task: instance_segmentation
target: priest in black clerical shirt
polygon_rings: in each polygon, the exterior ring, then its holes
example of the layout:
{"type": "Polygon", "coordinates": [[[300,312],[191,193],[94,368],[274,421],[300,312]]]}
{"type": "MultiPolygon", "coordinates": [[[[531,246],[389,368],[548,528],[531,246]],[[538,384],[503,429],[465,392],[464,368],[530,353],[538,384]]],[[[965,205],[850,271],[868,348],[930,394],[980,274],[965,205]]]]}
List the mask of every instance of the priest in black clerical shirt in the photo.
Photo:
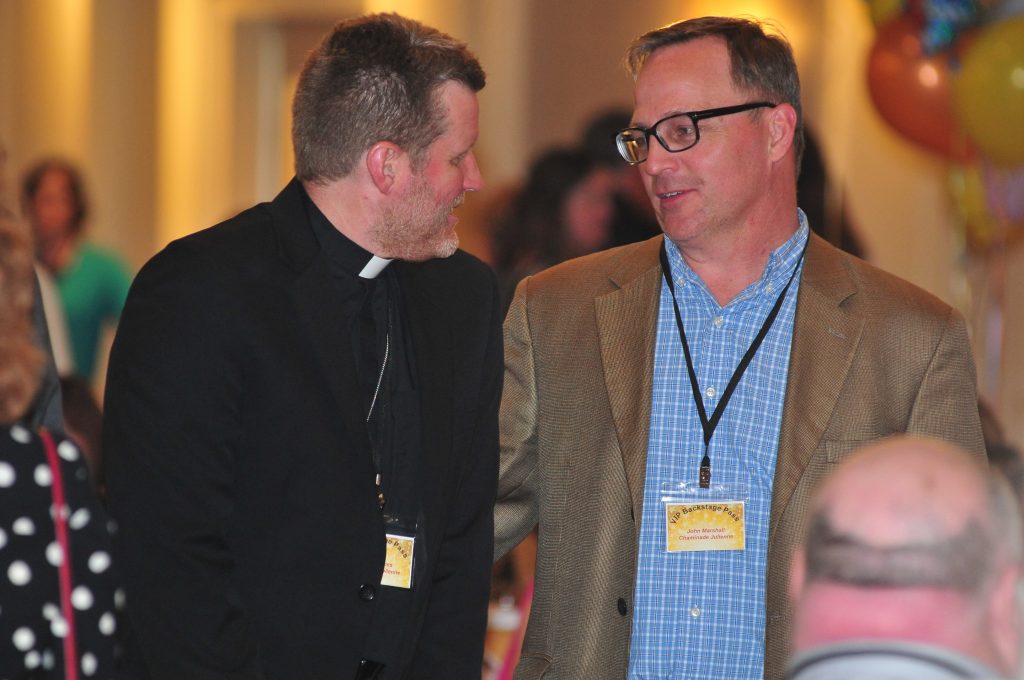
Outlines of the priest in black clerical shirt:
{"type": "Polygon", "coordinates": [[[472,149],[477,137],[477,93],[485,74],[463,43],[397,14],[380,14],[341,22],[310,57],[301,75],[293,108],[296,176],[272,202],[260,204],[217,226],[173,242],[143,268],[132,287],[113,347],[107,381],[104,439],[111,507],[120,527],[117,551],[139,648],[153,679],[479,678],[489,589],[497,460],[497,414],[502,378],[501,313],[493,274],[484,264],[458,249],[453,210],[483,185],[472,149]]]}
{"type": "MultiPolygon", "coordinates": [[[[334,227],[307,196],[305,201],[307,213],[338,293],[338,299],[348,326],[362,394],[374,471],[374,481],[387,532],[418,538],[413,554],[413,576],[427,573],[425,562],[427,527],[419,502],[420,418],[418,396],[415,386],[414,354],[405,328],[406,318],[400,285],[390,260],[373,255],[356,244],[334,227]]],[[[392,622],[398,620],[411,603],[411,588],[390,587],[379,590],[377,609],[387,608],[393,613],[388,616],[377,615],[373,621],[380,630],[367,638],[376,649],[372,658],[386,658],[401,641],[392,622]]]]}

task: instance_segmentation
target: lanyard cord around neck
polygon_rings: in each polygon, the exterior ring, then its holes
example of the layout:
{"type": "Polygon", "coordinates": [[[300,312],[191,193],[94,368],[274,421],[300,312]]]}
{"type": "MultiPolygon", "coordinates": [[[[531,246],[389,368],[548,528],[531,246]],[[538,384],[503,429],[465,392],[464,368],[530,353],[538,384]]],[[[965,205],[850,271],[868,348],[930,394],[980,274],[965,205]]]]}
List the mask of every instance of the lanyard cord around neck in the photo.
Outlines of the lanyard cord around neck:
{"type": "MultiPolygon", "coordinates": [[[[392,286],[397,285],[392,281],[385,281],[385,315],[386,321],[384,351],[371,400],[366,415],[365,421],[369,428],[368,434],[370,441],[371,457],[375,473],[374,478],[379,508],[383,511],[386,501],[383,485],[382,461],[383,455],[381,450],[382,444],[376,435],[371,421],[380,397],[383,383],[391,355],[390,343],[392,335],[392,311],[391,296],[393,291],[392,286]]],[[[374,257],[361,273],[361,277],[381,258],[374,257]]],[[[376,357],[376,323],[375,322],[371,342],[376,357]]],[[[368,294],[368,304],[374,304],[372,287],[368,294]]],[[[374,276],[364,279],[375,286],[374,276]]],[[[366,342],[367,338],[361,337],[360,342],[366,342]]],[[[388,261],[380,260],[386,264],[388,261]]]]}
{"type": "Polygon", "coordinates": [[[789,288],[792,283],[799,268],[807,248],[806,243],[785,287],[781,292],[755,338],[734,372],[717,406],[709,419],[704,406],[675,293],[666,247],[663,241],[660,251],[660,259],[664,278],[672,298],[676,324],[684,353],[694,400],[702,426],[704,443],[704,452],[699,471],[699,484],[701,488],[710,488],[711,464],[709,454],[709,447],[711,439],[730,399],[739,382],[777,317],[789,288]]]}

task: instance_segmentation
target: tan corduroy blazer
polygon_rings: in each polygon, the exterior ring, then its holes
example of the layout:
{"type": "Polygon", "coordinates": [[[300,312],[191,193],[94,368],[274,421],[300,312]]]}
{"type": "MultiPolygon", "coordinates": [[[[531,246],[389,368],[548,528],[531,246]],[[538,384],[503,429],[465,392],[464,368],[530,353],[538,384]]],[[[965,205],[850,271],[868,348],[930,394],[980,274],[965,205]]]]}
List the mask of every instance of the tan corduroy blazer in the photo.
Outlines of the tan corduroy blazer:
{"type": "MultiPolygon", "coordinates": [[[[521,282],[505,322],[506,375],[501,414],[501,476],[495,516],[496,555],[505,554],[539,522],[535,596],[516,679],[615,679],[626,677],[647,449],[658,294],[661,283],[657,238],[567,262],[521,282]]],[[[765,678],[782,678],[788,650],[791,623],[787,591],[789,564],[804,527],[810,492],[838,461],[863,443],[895,433],[909,432],[946,438],[982,456],[984,451],[977,407],[974,366],[963,317],[938,299],[841,251],[812,235],[800,286],[774,484],[768,555],[765,678]]]]}

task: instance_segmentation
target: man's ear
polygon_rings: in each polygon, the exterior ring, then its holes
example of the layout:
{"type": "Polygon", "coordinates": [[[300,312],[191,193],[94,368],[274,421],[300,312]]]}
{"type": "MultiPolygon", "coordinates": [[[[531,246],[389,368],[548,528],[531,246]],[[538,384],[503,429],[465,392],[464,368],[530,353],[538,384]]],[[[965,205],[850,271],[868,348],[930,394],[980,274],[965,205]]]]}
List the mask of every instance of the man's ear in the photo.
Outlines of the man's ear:
{"type": "Polygon", "coordinates": [[[380,141],[371,146],[365,157],[366,168],[373,183],[381,193],[388,194],[395,184],[398,175],[407,161],[405,154],[400,147],[390,141],[380,141]]]}
{"type": "Polygon", "coordinates": [[[776,161],[782,159],[788,150],[793,146],[796,127],[797,115],[793,106],[787,103],[782,103],[768,111],[769,119],[771,158],[776,161]]]}

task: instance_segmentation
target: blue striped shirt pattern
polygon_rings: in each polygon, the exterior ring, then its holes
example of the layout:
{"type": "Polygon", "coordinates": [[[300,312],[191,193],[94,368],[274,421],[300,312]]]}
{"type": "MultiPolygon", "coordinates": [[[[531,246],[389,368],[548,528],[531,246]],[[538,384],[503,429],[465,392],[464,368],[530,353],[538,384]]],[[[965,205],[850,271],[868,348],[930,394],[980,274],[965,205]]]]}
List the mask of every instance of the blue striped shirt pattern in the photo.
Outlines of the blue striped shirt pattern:
{"type": "MultiPolygon", "coordinates": [[[[694,399],[668,287],[662,280],[657,326],[651,416],[628,676],[630,680],[723,679],[733,680],[763,678],[767,548],[772,490],[800,275],[798,271],[775,321],[732,395],[710,443],[712,487],[721,484],[738,491],[746,503],[746,550],[667,553],[662,488],[669,483],[687,482],[696,487],[704,447],[703,432],[694,399]]],[[[697,275],[687,266],[672,241],[665,240],[679,308],[708,419],[737,367],[801,259],[808,236],[806,217],[798,210],[799,227],[792,237],[770,255],[763,275],[722,308],[697,275]]]]}

